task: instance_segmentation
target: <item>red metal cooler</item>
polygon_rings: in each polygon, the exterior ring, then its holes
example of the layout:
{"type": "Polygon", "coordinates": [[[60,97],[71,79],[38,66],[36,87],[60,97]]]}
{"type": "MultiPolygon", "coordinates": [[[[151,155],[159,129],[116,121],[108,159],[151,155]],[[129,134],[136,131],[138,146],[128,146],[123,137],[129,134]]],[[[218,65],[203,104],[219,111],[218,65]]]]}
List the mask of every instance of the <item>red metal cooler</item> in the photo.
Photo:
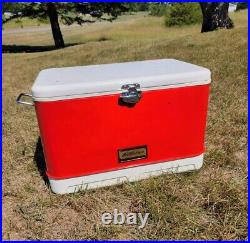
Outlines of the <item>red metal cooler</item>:
{"type": "MultiPolygon", "coordinates": [[[[32,88],[32,94],[40,130],[47,169],[47,173],[53,193],[67,193],[141,179],[170,172],[180,172],[199,169],[203,164],[204,140],[209,92],[209,85],[211,81],[211,75],[208,69],[195,65],[172,59],[160,59],[143,61],[76,67],[57,68],[47,69],[40,72],[32,88]]],[[[24,104],[20,95],[18,102],[24,104]]]]}

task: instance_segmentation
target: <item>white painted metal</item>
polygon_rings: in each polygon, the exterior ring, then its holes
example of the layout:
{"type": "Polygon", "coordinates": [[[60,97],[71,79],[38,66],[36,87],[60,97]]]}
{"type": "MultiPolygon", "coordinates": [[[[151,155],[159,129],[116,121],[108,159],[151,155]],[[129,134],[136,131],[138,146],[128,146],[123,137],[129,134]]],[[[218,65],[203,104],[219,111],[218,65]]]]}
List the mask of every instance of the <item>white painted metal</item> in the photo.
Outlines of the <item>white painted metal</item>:
{"type": "Polygon", "coordinates": [[[127,182],[131,182],[136,181],[147,178],[153,176],[157,176],[163,174],[172,173],[176,173],[193,170],[197,170],[201,168],[203,163],[203,153],[201,155],[194,157],[159,163],[134,167],[113,171],[85,176],[66,179],[57,180],[53,179],[49,179],[52,191],[59,194],[72,193],[84,190],[113,185],[122,183],[127,182]]]}
{"type": "Polygon", "coordinates": [[[198,85],[210,83],[211,79],[211,74],[209,70],[203,67],[172,59],[160,59],[158,60],[152,60],[131,62],[108,64],[83,66],[79,67],[53,68],[44,70],[40,72],[32,88],[32,96],[35,101],[44,101],[93,96],[109,94],[113,94],[121,92],[121,85],[128,84],[139,83],[142,90],[148,90],[172,87],[192,85],[198,85]]]}
{"type": "Polygon", "coordinates": [[[236,11],[237,7],[237,4],[229,3],[229,5],[228,12],[232,12],[236,11]]]}

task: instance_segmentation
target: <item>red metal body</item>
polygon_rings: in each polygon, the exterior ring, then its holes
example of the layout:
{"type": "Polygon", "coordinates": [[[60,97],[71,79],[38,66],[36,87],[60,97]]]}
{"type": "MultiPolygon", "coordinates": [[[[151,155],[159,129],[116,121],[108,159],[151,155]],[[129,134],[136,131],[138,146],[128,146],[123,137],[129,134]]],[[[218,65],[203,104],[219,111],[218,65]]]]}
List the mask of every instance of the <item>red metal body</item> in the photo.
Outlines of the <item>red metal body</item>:
{"type": "Polygon", "coordinates": [[[69,99],[57,101],[36,101],[35,105],[47,167],[48,178],[61,179],[75,177],[152,163],[196,156],[204,153],[204,139],[208,101],[209,89],[209,84],[185,87],[173,88],[158,90],[144,91],[142,99],[135,106],[131,107],[119,104],[119,94],[92,97],[69,99]],[[117,154],[118,149],[134,147],[143,145],[147,145],[148,151],[148,157],[144,159],[120,163],[117,154]]]}

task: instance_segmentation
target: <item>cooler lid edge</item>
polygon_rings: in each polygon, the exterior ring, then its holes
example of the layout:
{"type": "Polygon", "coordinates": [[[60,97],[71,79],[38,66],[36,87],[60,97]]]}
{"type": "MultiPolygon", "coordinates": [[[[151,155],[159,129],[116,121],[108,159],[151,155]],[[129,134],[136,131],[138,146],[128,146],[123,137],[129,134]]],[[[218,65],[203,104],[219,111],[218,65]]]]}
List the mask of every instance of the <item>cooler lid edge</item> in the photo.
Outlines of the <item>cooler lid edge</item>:
{"type": "Polygon", "coordinates": [[[160,59],[158,60],[153,60],[132,62],[113,64],[93,65],[80,67],[62,68],[55,68],[42,70],[39,74],[32,88],[32,95],[34,99],[47,99],[66,96],[68,97],[78,95],[91,94],[113,92],[118,92],[121,90],[121,86],[127,84],[139,83],[142,89],[147,89],[161,87],[184,85],[186,83],[189,85],[206,84],[211,82],[211,73],[209,69],[173,59],[160,59]],[[132,69],[130,75],[125,72],[132,69]],[[116,74],[109,74],[113,69],[116,74]],[[152,70],[143,70],[143,69],[147,67],[152,70]],[[134,70],[139,67],[141,70],[134,70]],[[96,72],[100,72],[97,75],[96,72]]]}

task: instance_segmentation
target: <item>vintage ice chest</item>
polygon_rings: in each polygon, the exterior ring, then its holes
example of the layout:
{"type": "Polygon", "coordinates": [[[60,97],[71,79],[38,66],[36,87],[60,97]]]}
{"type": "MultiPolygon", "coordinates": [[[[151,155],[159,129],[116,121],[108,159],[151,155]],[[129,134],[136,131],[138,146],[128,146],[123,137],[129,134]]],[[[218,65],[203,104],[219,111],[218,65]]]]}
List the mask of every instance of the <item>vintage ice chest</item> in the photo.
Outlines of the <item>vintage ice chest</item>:
{"type": "MultiPolygon", "coordinates": [[[[170,172],[179,172],[198,169],[203,165],[204,140],[209,92],[209,85],[211,81],[211,75],[208,69],[195,65],[172,59],[142,61],[73,67],[47,69],[40,72],[32,88],[31,96],[33,100],[40,130],[48,176],[52,190],[56,193],[67,193],[129,181],[133,181],[170,172]]],[[[22,99],[26,94],[20,94],[17,102],[29,104],[22,99]]]]}

